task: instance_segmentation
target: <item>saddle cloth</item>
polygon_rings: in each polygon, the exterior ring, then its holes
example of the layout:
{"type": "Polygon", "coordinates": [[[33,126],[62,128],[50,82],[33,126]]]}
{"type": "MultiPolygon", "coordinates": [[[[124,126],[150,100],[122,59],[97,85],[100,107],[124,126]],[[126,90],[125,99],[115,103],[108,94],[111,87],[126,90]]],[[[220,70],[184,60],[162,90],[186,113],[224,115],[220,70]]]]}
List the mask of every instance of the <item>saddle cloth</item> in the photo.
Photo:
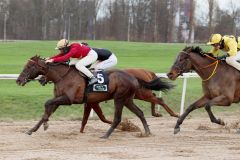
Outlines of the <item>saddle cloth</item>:
{"type": "Polygon", "coordinates": [[[104,71],[100,70],[98,71],[96,71],[93,73],[96,78],[98,79],[97,83],[94,84],[90,86],[88,86],[88,92],[108,92],[109,79],[107,75],[104,71]]]}

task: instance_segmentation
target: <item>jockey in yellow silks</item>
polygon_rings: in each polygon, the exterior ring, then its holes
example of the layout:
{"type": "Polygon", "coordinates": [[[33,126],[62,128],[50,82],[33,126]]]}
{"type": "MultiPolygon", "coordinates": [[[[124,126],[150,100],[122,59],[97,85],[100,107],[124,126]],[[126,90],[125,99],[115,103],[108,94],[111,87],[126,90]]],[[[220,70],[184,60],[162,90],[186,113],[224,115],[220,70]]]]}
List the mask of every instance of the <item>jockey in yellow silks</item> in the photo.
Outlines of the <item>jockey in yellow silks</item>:
{"type": "MultiPolygon", "coordinates": [[[[240,63],[237,61],[240,60],[240,43],[238,43],[238,41],[234,36],[230,36],[228,35],[222,36],[219,34],[212,34],[208,43],[206,44],[211,45],[214,47],[210,50],[210,54],[211,53],[219,59],[226,59],[227,64],[231,65],[232,66],[238,70],[240,71],[240,63]],[[225,53],[223,56],[217,57],[217,51],[219,50],[219,49],[225,52],[225,53]]],[[[239,37],[238,39],[240,40],[239,37]]]]}

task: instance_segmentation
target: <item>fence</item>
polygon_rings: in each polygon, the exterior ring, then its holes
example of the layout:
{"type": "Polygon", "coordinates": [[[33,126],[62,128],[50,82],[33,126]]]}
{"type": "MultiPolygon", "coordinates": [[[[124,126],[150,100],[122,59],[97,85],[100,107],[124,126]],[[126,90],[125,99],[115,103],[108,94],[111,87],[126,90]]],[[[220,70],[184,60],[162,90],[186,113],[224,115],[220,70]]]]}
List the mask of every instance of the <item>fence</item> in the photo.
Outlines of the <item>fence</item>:
{"type": "MultiPolygon", "coordinates": [[[[183,79],[182,95],[181,98],[180,112],[180,116],[183,113],[184,109],[185,98],[187,85],[187,79],[190,78],[195,78],[199,77],[197,73],[185,73],[181,76],[178,77],[183,79]]],[[[0,74],[0,79],[17,79],[18,75],[19,74],[0,74]]],[[[167,77],[166,73],[157,73],[155,74],[159,77],[162,77],[167,78],[167,77]]],[[[93,112],[92,111],[90,116],[92,117],[93,116],[93,112]]],[[[161,96],[161,92],[159,92],[159,96],[161,96]]]]}

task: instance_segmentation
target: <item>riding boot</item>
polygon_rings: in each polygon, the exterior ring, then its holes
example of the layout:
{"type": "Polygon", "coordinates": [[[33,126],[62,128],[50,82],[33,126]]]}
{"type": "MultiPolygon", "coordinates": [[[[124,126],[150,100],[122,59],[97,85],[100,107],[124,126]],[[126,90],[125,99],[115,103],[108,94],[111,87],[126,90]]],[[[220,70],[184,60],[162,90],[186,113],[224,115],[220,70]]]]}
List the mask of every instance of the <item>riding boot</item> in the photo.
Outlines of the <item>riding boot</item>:
{"type": "Polygon", "coordinates": [[[89,86],[97,82],[99,80],[94,76],[93,75],[90,79],[88,84],[89,86]]]}

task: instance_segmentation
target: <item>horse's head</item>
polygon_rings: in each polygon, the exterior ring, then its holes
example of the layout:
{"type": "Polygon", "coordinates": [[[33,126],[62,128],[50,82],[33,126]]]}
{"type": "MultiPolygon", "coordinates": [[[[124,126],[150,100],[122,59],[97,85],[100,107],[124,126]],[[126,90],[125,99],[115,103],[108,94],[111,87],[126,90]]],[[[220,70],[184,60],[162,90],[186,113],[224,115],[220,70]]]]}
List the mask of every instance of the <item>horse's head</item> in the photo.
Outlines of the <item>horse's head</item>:
{"type": "Polygon", "coordinates": [[[23,86],[28,82],[34,79],[38,76],[45,73],[47,68],[47,66],[44,61],[44,60],[39,57],[39,56],[35,56],[31,58],[27,61],[27,63],[24,67],[23,71],[20,74],[16,81],[17,84],[23,86]]]}
{"type": "Polygon", "coordinates": [[[180,75],[184,74],[182,73],[189,72],[192,68],[192,64],[189,58],[190,57],[189,54],[192,50],[192,47],[187,47],[181,51],[178,55],[173,65],[167,75],[169,79],[174,80],[180,75]]]}

